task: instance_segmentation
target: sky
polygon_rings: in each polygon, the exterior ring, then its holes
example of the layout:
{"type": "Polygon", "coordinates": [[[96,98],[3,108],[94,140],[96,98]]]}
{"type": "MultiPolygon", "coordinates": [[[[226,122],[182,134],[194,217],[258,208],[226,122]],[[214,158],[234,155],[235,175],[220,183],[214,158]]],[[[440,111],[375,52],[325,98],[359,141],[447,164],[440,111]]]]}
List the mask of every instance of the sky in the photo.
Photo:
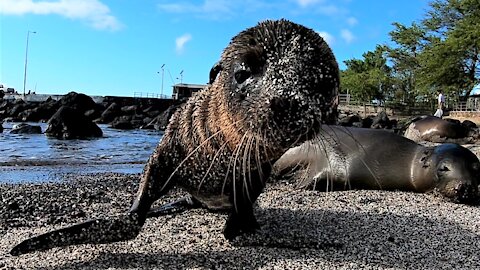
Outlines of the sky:
{"type": "Polygon", "coordinates": [[[331,47],[341,68],[345,68],[343,61],[354,58],[360,59],[365,52],[374,50],[377,44],[391,44],[388,33],[394,29],[391,23],[398,22],[407,25],[422,19],[428,8],[429,0],[407,0],[401,1],[379,0],[207,0],[50,0],[37,1],[28,0],[0,0],[0,84],[15,88],[19,93],[23,93],[27,38],[28,46],[26,91],[30,90],[40,94],[65,94],[71,91],[93,95],[109,96],[171,95],[173,85],[177,83],[207,84],[210,69],[218,60],[222,51],[237,33],[266,19],[287,19],[317,31],[331,47]]]}

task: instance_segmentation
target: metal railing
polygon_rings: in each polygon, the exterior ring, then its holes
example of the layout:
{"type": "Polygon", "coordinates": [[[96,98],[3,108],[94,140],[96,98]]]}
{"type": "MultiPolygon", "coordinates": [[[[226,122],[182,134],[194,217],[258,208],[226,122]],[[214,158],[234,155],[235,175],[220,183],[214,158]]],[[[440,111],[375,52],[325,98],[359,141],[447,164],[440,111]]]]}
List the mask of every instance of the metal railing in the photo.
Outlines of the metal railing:
{"type": "Polygon", "coordinates": [[[453,109],[451,110],[458,111],[470,111],[468,112],[480,111],[480,99],[476,98],[470,98],[466,101],[459,101],[455,103],[453,109]]]}
{"type": "Polygon", "coordinates": [[[172,99],[172,97],[164,94],[151,93],[147,92],[134,92],[134,97],[137,98],[150,98],[167,99],[172,99]]]}

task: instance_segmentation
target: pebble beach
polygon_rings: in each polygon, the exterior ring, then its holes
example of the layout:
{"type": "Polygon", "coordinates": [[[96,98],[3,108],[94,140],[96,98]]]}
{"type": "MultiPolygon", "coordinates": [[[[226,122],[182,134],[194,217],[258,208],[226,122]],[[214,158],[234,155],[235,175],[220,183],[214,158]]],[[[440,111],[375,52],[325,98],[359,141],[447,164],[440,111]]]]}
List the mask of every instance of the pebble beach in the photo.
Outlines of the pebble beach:
{"type": "MultiPolygon", "coordinates": [[[[254,211],[262,228],[255,233],[238,237],[232,242],[226,241],[221,232],[227,216],[221,213],[212,213],[202,209],[194,209],[181,213],[148,219],[140,234],[133,240],[111,244],[70,246],[13,257],[9,254],[9,250],[17,243],[31,236],[88,219],[118,214],[128,210],[138,185],[139,174],[101,173],[103,174],[71,175],[66,181],[59,183],[23,184],[0,184],[0,269],[480,269],[480,207],[450,203],[436,194],[421,194],[401,192],[367,191],[322,192],[306,190],[295,190],[287,183],[280,182],[269,184],[258,200],[254,211]]],[[[158,204],[170,202],[185,194],[180,190],[175,190],[161,199],[158,204]]]]}

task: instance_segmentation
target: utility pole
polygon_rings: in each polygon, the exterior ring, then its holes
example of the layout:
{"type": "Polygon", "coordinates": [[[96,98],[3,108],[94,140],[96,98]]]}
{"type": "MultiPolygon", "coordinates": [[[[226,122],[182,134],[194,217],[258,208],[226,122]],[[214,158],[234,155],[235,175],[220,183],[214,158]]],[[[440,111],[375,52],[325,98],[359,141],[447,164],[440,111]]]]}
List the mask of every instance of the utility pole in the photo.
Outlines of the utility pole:
{"type": "Polygon", "coordinates": [[[24,71],[24,77],[23,92],[23,96],[25,96],[26,81],[27,75],[27,71],[28,53],[29,35],[31,33],[36,34],[36,32],[34,31],[30,31],[30,29],[27,33],[26,46],[25,60],[24,71]]]}
{"type": "MultiPolygon", "coordinates": [[[[164,70],[165,64],[162,64],[161,69],[162,73],[161,74],[162,81],[161,82],[161,96],[159,97],[163,98],[163,93],[164,77],[164,70]]],[[[159,73],[161,72],[156,72],[159,73]]]]}

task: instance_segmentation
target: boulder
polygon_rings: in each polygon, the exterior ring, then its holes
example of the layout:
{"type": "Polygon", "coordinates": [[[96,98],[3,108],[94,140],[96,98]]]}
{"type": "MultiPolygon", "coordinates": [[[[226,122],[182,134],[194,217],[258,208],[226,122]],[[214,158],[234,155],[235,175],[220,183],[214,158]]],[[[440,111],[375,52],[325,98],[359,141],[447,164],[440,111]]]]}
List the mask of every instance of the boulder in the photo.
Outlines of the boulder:
{"type": "Polygon", "coordinates": [[[82,113],[84,113],[89,110],[94,109],[96,108],[96,104],[91,97],[81,93],[71,92],[66,95],[63,96],[59,101],[61,106],[67,106],[78,110],[82,113]]]}
{"type": "Polygon", "coordinates": [[[34,122],[38,122],[42,121],[44,122],[51,118],[56,111],[57,111],[59,107],[59,103],[52,99],[50,98],[43,102],[42,102],[36,107],[32,109],[28,109],[19,114],[19,118],[23,121],[34,122]]]}
{"type": "Polygon", "coordinates": [[[116,118],[111,122],[110,126],[111,128],[128,130],[130,129],[134,129],[134,127],[131,121],[133,119],[129,116],[121,116],[116,118]]]}
{"type": "Polygon", "coordinates": [[[32,108],[34,108],[30,106],[22,100],[20,99],[19,99],[14,102],[12,107],[10,108],[6,114],[7,115],[14,118],[18,119],[19,118],[19,114],[28,109],[32,108]]]}
{"type": "Polygon", "coordinates": [[[142,115],[125,115],[117,117],[111,122],[110,127],[117,129],[132,129],[139,128],[144,125],[144,121],[143,121],[145,117],[142,115]]]}
{"type": "MultiPolygon", "coordinates": [[[[362,122],[362,118],[358,115],[354,114],[355,115],[349,115],[341,119],[339,119],[339,125],[344,126],[348,126],[346,127],[353,126],[354,123],[358,122],[362,122]]],[[[357,126],[361,125],[363,124],[354,124],[357,126]]]]}
{"type": "Polygon", "coordinates": [[[371,128],[378,129],[391,128],[392,126],[386,112],[382,110],[382,111],[379,112],[375,118],[373,118],[373,122],[372,123],[371,128]]]}
{"type": "Polygon", "coordinates": [[[152,121],[145,126],[143,127],[146,129],[153,129],[151,128],[158,130],[165,130],[169,123],[171,117],[175,112],[181,105],[182,104],[177,104],[179,105],[173,105],[153,119],[152,121]]]}
{"type": "Polygon", "coordinates": [[[42,132],[42,131],[40,126],[32,125],[24,123],[20,123],[13,126],[10,132],[10,133],[15,134],[41,134],[42,132]]]}
{"type": "Polygon", "coordinates": [[[370,128],[372,126],[374,119],[373,121],[373,117],[369,116],[365,117],[367,118],[362,119],[362,123],[361,127],[364,128],[370,128]]]}
{"type": "Polygon", "coordinates": [[[108,123],[112,122],[115,118],[119,116],[121,112],[121,108],[118,104],[114,102],[109,105],[101,115],[101,116],[97,121],[97,122],[102,123],[108,123]]]}
{"type": "Polygon", "coordinates": [[[125,106],[121,107],[122,116],[123,115],[133,115],[137,114],[138,111],[139,113],[139,107],[136,105],[127,105],[129,106],[125,106]]]}
{"type": "Polygon", "coordinates": [[[45,132],[47,136],[54,137],[60,139],[83,139],[91,137],[101,137],[103,134],[102,130],[94,123],[85,116],[83,112],[74,108],[66,106],[63,106],[49,119],[47,128],[45,132]]]}

